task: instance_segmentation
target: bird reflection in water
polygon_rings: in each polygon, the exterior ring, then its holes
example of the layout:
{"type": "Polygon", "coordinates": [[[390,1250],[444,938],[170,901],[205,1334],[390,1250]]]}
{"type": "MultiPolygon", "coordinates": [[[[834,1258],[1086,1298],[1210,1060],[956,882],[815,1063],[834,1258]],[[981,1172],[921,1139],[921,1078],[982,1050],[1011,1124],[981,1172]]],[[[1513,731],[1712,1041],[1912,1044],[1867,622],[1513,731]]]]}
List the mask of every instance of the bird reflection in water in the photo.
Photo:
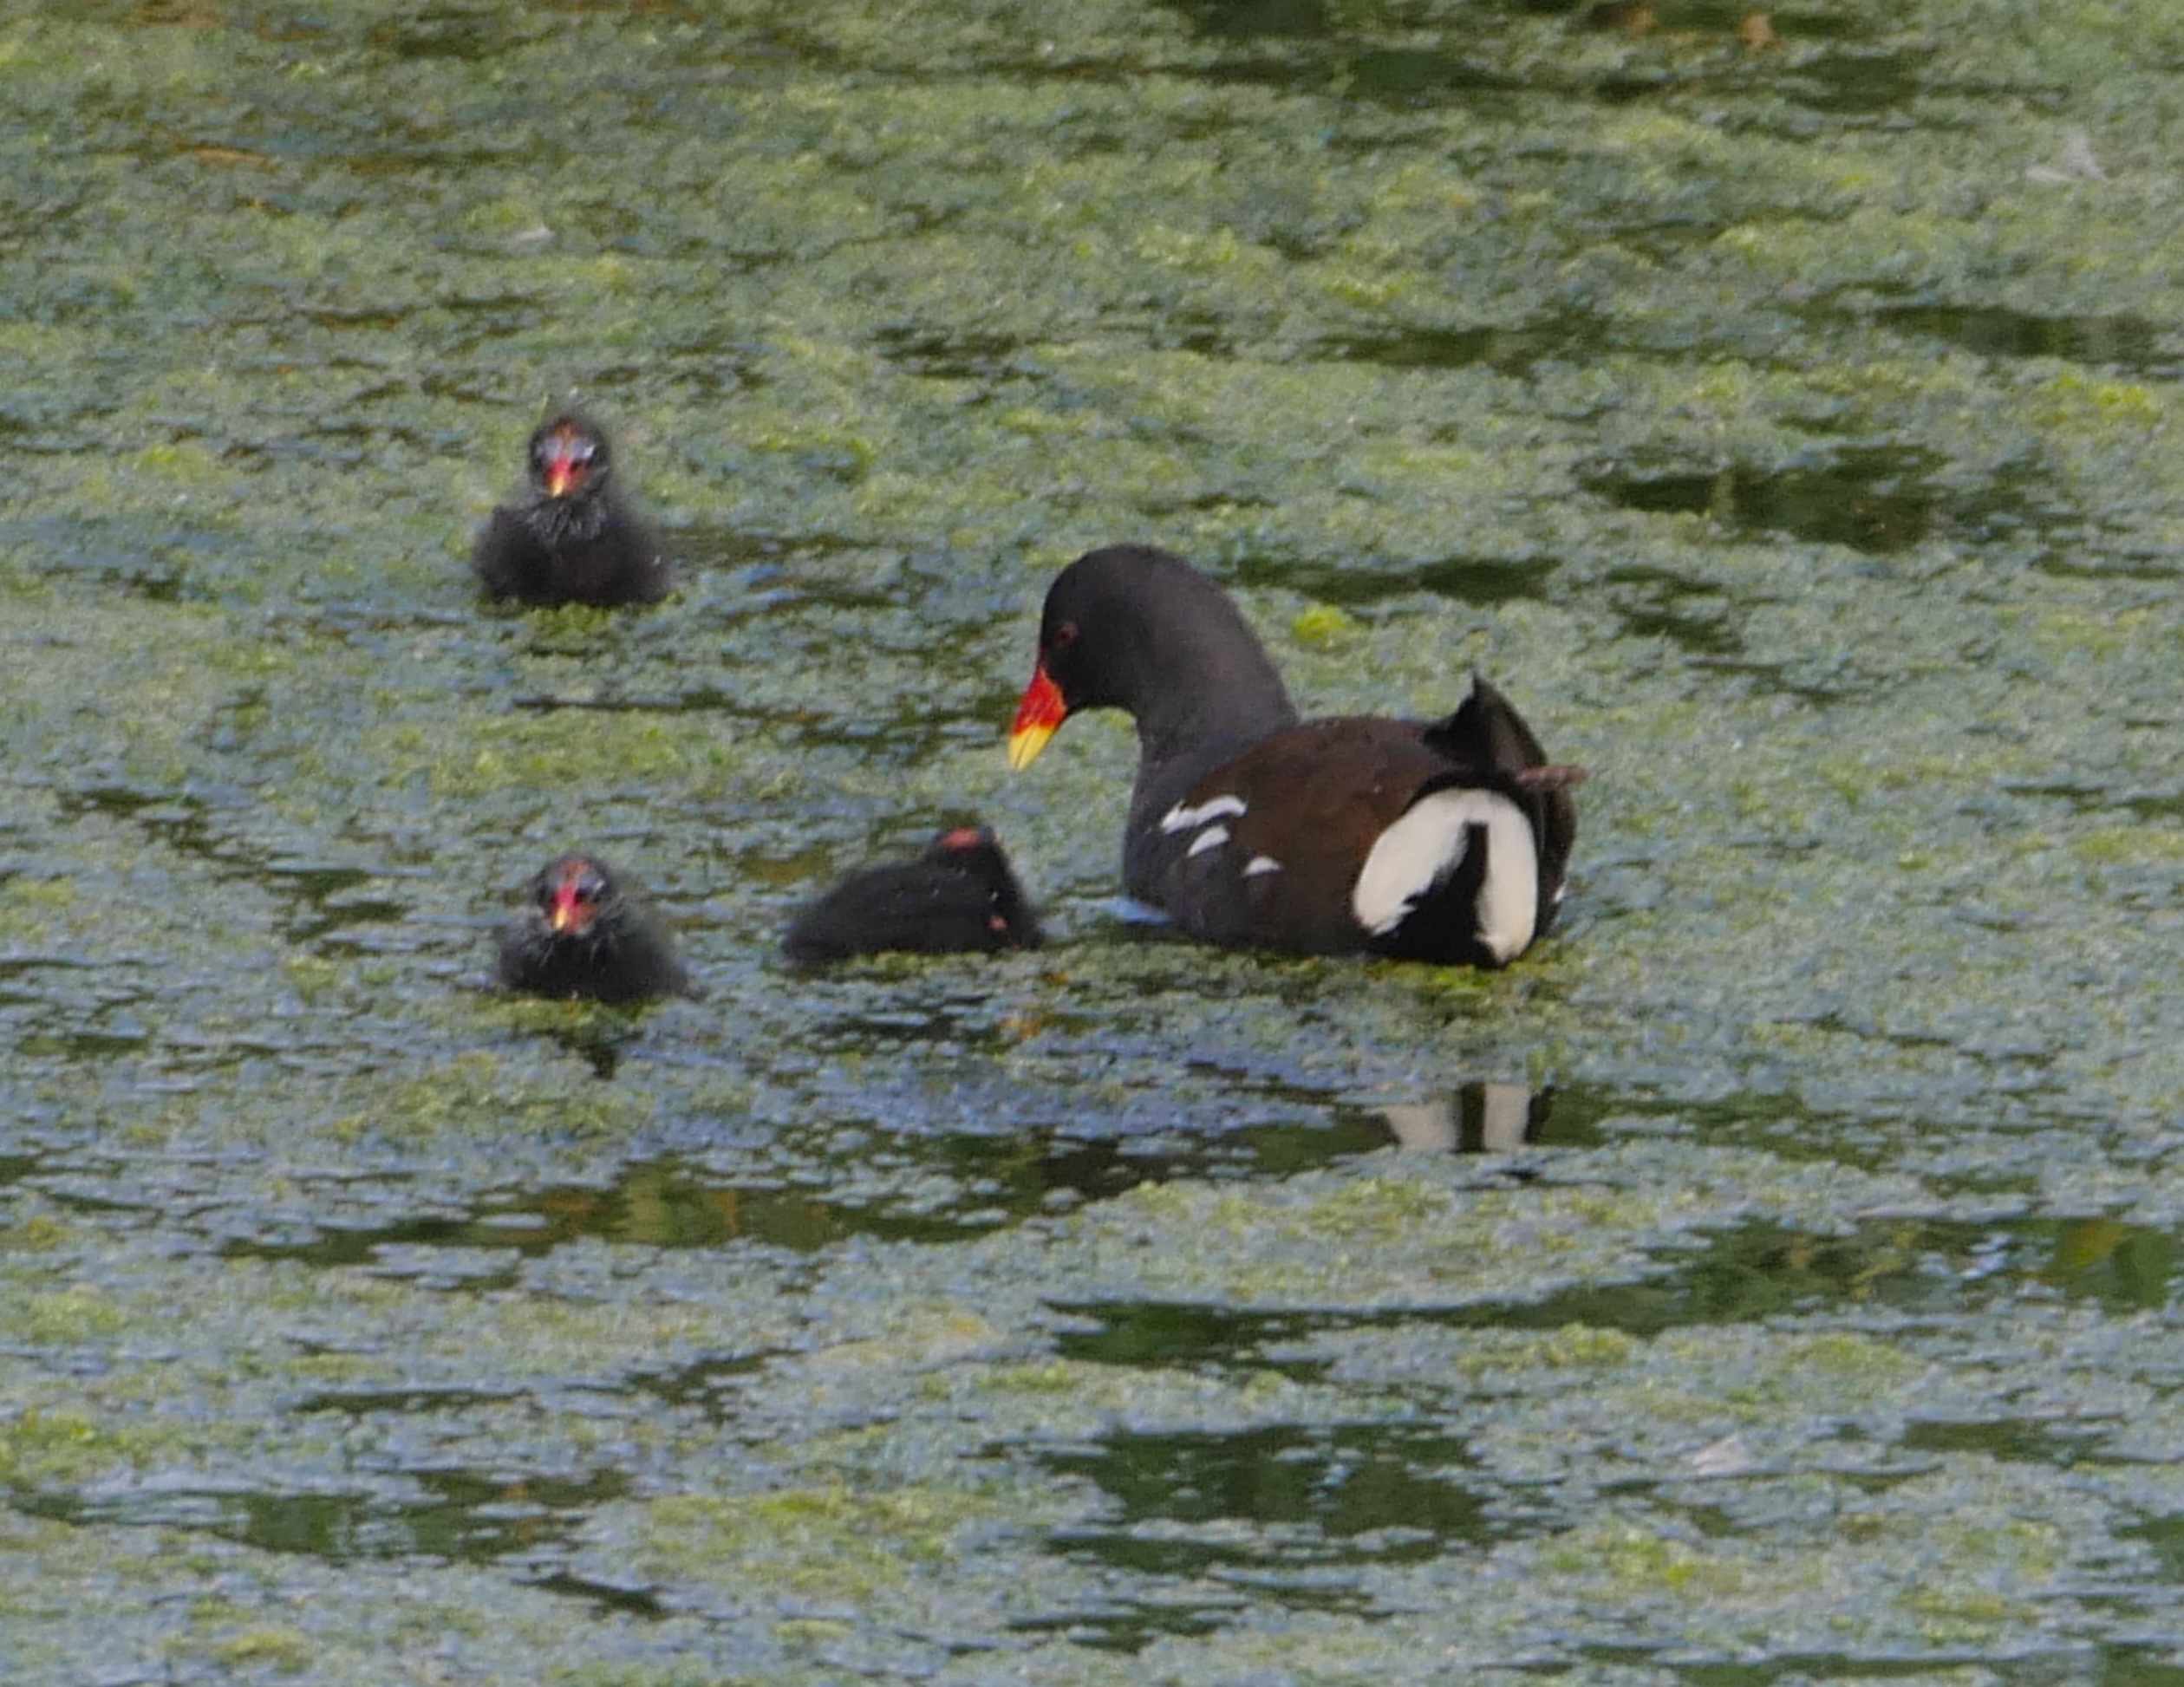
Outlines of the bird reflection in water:
{"type": "Polygon", "coordinates": [[[1509,1151],[1542,1141],[1552,1112],[1554,1092],[1551,1088],[1536,1091],[1520,1084],[1481,1081],[1464,1084],[1452,1093],[1426,1102],[1382,1105],[1376,1110],[1394,1134],[1396,1147],[1423,1152],[1495,1153],[1509,1151]]]}

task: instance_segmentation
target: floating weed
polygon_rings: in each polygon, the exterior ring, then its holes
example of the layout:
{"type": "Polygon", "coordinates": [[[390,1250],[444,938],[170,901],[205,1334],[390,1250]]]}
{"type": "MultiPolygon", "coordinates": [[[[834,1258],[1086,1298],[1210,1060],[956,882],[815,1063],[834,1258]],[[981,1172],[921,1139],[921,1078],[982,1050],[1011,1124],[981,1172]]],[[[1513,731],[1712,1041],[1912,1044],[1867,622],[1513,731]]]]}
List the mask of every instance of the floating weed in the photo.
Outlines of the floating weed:
{"type": "Polygon", "coordinates": [[[1732,1598],[1744,1590],[1744,1579],[1738,1566],[1708,1553],[1689,1541],[1636,1525],[1610,1522],[1572,1532],[1548,1543],[1542,1554],[1545,1565],[1559,1573],[1607,1582],[1627,1595],[1660,1592],[1689,1600],[1732,1598]]]}
{"type": "Polygon", "coordinates": [[[1782,1361],[1785,1372],[1796,1376],[1819,1374],[1835,1383],[1868,1385],[1896,1382],[1924,1368],[1921,1362],[1881,1341],[1849,1332],[1836,1332],[1793,1341],[1787,1345],[1782,1361]]]}
{"type": "Polygon", "coordinates": [[[360,1109],[352,1103],[335,1128],[352,1137],[368,1133],[414,1143],[468,1130],[549,1130],[580,1137],[626,1136],[653,1118],[656,1102],[640,1092],[571,1077],[557,1082],[518,1074],[492,1052],[473,1051],[458,1055],[434,1071],[381,1086],[380,1096],[360,1109]]]}
{"type": "Polygon", "coordinates": [[[0,1426],[0,1483],[20,1488],[72,1487],[129,1460],[128,1445],[122,1437],[89,1418],[68,1411],[43,1410],[33,1407],[0,1426]]]}
{"type": "MultiPolygon", "coordinates": [[[[743,1687],[740,1678],[722,1677],[714,1666],[667,1662],[660,1664],[595,1664],[549,1665],[544,1678],[551,1687],[743,1687]]],[[[786,1644],[819,1638],[791,1634],[792,1624],[779,1624],[774,1632],[786,1644]]],[[[844,1625],[825,1625],[838,1632],[844,1625]]]]}
{"type": "Polygon", "coordinates": [[[421,772],[435,798],[448,801],[479,798],[513,789],[610,791],[661,785],[676,786],[696,797],[725,792],[740,759],[718,733],[685,720],[649,713],[587,711],[577,715],[557,711],[492,717],[466,722],[458,737],[439,737],[417,726],[376,729],[366,736],[371,751],[384,758],[394,779],[421,772]]]}
{"type": "Polygon", "coordinates": [[[1070,1394],[1084,1387],[1089,1376],[1097,1375],[1097,1368],[1059,1360],[1043,1363],[1001,1366],[986,1371],[980,1378],[981,1387],[1001,1392],[1038,1394],[1070,1394]]]}
{"type": "Polygon", "coordinates": [[[1292,623],[1290,635],[1301,643],[1325,648],[1345,642],[1359,629],[1360,622],[1346,610],[1329,605],[1315,605],[1298,614],[1292,623]]]}
{"type": "Polygon", "coordinates": [[[16,1224],[0,1229],[0,1250],[30,1252],[48,1252],[71,1241],[71,1232],[64,1223],[49,1215],[36,1214],[16,1224]]]}
{"type": "Polygon", "coordinates": [[[1365,1178],[1343,1189],[1307,1210],[1301,1227],[1307,1233],[1345,1241],[1366,1241],[1376,1237],[1391,1238],[1405,1234],[1418,1223],[1445,1215],[1449,1203],[1445,1191],[1401,1182],[1365,1178]]]}
{"type": "Polygon", "coordinates": [[[88,1285],[79,1285],[55,1292],[23,1293],[10,1298],[0,1313],[0,1328],[9,1329],[17,1339],[37,1346],[78,1346],[109,1337],[129,1326],[129,1315],[88,1285]]]}
{"type": "Polygon", "coordinates": [[[1529,1355],[1530,1361],[1553,1369],[1611,1369],[1628,1364],[1635,1350],[1634,1339],[1620,1331],[1571,1324],[1532,1340],[1529,1355]]]}
{"type": "Polygon", "coordinates": [[[2078,370],[2064,370],[2037,390],[2037,407],[2045,426],[2058,430],[2074,430],[2099,438],[2125,433],[2137,433],[2160,427],[2167,418],[2167,406],[2157,392],[2141,382],[2103,378],[2078,370]]]}
{"type": "Polygon", "coordinates": [[[679,1494],[645,1505],[637,1549],[648,1576],[659,1580],[727,1580],[740,1587],[774,1587],[807,1599],[859,1600],[904,1586],[919,1567],[939,1562],[961,1528],[1001,1514],[993,1502],[959,1490],[911,1487],[870,1494],[840,1484],[744,1496],[679,1494]]]}
{"type": "Polygon", "coordinates": [[[310,1636],[294,1628],[271,1627],[249,1630],[220,1642],[212,1651],[222,1664],[235,1669],[267,1670],[284,1674],[298,1674],[307,1669],[319,1654],[318,1645],[310,1636]]]}

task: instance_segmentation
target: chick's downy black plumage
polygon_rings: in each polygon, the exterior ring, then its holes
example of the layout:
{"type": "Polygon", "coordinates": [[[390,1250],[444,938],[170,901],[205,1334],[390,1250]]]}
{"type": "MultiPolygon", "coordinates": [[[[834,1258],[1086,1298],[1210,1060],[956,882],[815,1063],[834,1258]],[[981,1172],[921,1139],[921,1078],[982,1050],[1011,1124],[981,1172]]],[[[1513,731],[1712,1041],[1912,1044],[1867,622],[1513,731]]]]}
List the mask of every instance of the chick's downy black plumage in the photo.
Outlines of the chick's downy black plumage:
{"type": "Polygon", "coordinates": [[[623,505],[615,485],[612,446],[599,425],[573,410],[547,419],[531,434],[528,450],[528,486],[521,501],[496,507],[478,537],[473,554],[474,569],[488,596],[539,606],[574,602],[601,606],[656,602],[672,586],[671,570],[650,528],[623,505]]]}
{"type": "Polygon", "coordinates": [[[1033,912],[991,829],[967,824],[942,831],[916,861],[878,866],[851,876],[802,911],[784,939],[784,953],[794,962],[814,964],[889,951],[936,954],[1039,948],[1044,938],[1033,912]]]}
{"type": "Polygon", "coordinates": [[[502,928],[497,968],[499,981],[512,990],[550,998],[589,998],[609,1003],[631,1003],[670,994],[697,994],[665,927],[639,893],[595,857],[571,853],[552,861],[529,883],[522,904],[502,928]]]}

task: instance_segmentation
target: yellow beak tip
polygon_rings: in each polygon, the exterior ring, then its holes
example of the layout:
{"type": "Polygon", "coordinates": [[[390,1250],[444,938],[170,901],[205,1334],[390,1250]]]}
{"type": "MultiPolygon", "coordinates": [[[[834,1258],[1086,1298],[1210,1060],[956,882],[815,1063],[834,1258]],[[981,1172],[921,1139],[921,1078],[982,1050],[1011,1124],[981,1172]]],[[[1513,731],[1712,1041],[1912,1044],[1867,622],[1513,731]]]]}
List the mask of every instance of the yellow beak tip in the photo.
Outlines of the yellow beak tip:
{"type": "Polygon", "coordinates": [[[1030,726],[1018,730],[1010,736],[1007,746],[1008,764],[1012,771],[1022,771],[1035,760],[1053,737],[1054,729],[1047,726],[1030,726]]]}

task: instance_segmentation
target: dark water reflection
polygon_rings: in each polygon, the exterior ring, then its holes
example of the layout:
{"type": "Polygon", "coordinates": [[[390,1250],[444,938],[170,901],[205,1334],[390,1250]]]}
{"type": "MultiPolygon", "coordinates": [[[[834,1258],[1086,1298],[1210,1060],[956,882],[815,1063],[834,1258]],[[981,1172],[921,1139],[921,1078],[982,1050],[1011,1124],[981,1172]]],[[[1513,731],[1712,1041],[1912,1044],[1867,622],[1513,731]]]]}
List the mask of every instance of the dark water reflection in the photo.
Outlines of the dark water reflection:
{"type": "Polygon", "coordinates": [[[1294,1171],[1386,1143],[1388,1133],[1365,1126],[1323,1127],[1254,1127],[1199,1147],[1161,1146],[1126,1137],[1072,1139],[1046,1133],[1011,1140],[985,1135],[898,1139],[887,1160],[955,1192],[945,1203],[923,1195],[914,1208],[881,1200],[870,1206],[831,1196],[823,1181],[805,1188],[720,1180],[680,1159],[638,1163],[605,1187],[544,1188],[486,1198],[462,1216],[425,1216],[355,1228],[327,1228],[308,1239],[230,1240],[225,1250],[238,1256],[292,1258],[325,1267],[370,1262],[388,1247],[479,1249],[530,1258],[584,1237],[655,1247],[711,1247],[739,1241],[808,1254],[857,1236],[935,1243],[964,1240],[1022,1220],[1171,1177],[1294,1171]]]}
{"type": "Polygon", "coordinates": [[[1233,39],[1273,38],[1322,39],[1333,33],[1333,20],[1322,0],[1181,0],[1177,8],[1190,18],[1194,27],[1208,35],[1233,39]]]}
{"type": "Polygon", "coordinates": [[[1523,17],[1558,18],[1573,32],[1626,36],[1640,49],[1633,63],[1574,87],[1537,65],[1522,80],[1493,69],[1490,40],[1477,42],[1456,29],[1443,30],[1439,47],[1368,45],[1352,19],[1332,11],[1320,0],[1164,0],[1203,38],[1239,50],[1207,73],[1216,81],[1262,82],[1297,90],[1326,85],[1350,97],[1400,108],[1483,94],[1581,93],[1611,105],[1690,92],[1694,87],[1740,84],[1754,55],[1739,31],[1755,9],[1772,16],[1777,36],[1805,49],[1767,80],[1771,91],[1813,115],[1857,121],[1904,110],[1924,88],[1930,55],[1926,51],[1865,44],[1861,21],[1811,9],[1760,8],[1705,0],[1504,0],[1493,9],[1523,17]]]}
{"type": "Polygon", "coordinates": [[[1702,472],[1615,472],[1593,476],[1587,489],[1625,508],[1649,513],[1703,515],[1724,532],[1743,537],[1778,533],[1812,543],[1838,544],[1874,556],[1895,555],[1931,538],[1994,539],[2017,531],[2048,529],[2072,520],[2029,470],[2001,474],[1971,490],[1940,480],[1941,459],[1920,446],[1842,447],[1809,466],[1766,471],[1736,464],[1702,472]]]}
{"type": "Polygon", "coordinates": [[[1605,337],[1601,325],[1590,317],[1568,313],[1509,327],[1493,326],[1466,329],[1392,328],[1323,341],[1313,348],[1315,356],[1407,370],[1451,370],[1478,366],[1520,376],[1545,357],[1575,358],[1605,337]]]}
{"type": "Polygon", "coordinates": [[[1167,1303],[1076,1305],[1063,1308],[1095,1324],[1058,1338],[1066,1355],[1103,1364],[1272,1370],[1301,1380],[1317,1376],[1323,1366],[1301,1350],[1314,1328],[1370,1327],[1422,1321],[1459,1327],[1556,1330],[1576,1325],[1649,1338],[1672,1329],[1763,1321],[1779,1315],[1868,1307],[1952,1317],[2027,1294],[2060,1293],[2120,1313],[2167,1308],[2175,1293],[2177,1240],[2171,1233],[2098,1220],[2023,1220],[1994,1224],[1911,1219],[1872,1221],[1847,1235],[1812,1235],[1761,1222],[1709,1235],[1702,1246],[1661,1255],[1661,1269],[1640,1283],[1561,1290],[1542,1297],[1398,1314],[1255,1312],[1167,1303]]]}
{"type": "Polygon", "coordinates": [[[14,1503],[26,1514],[83,1523],[115,1521],[134,1527],[161,1526],[198,1528],[272,1553],[305,1554],[335,1562],[368,1559],[431,1559],[481,1563],[561,1545],[585,1511],[628,1492],[628,1480],[615,1471],[588,1478],[503,1477],[464,1469],[418,1472],[410,1481],[423,1495],[405,1500],[362,1494],[196,1493],[170,1488],[153,1495],[90,1503],[48,1496],[18,1496],[14,1503]]]}
{"type": "Polygon", "coordinates": [[[2089,365],[2141,373],[2174,371],[2179,360],[2172,336],[2136,316],[2048,316],[2001,307],[1906,303],[1882,305],[1872,313],[1874,322],[1897,333],[1941,342],[1977,355],[2011,359],[2041,357],[2070,360],[2089,365]]]}
{"type": "Polygon", "coordinates": [[[1272,587],[1299,592],[1316,601],[1363,611],[1415,595],[1484,607],[1520,599],[1545,600],[1556,570],[1555,560],[1545,557],[1507,559],[1457,555],[1411,562],[1372,563],[1347,560],[1336,562],[1251,555],[1236,563],[1234,574],[1240,583],[1256,588],[1272,587]]]}
{"type": "Polygon", "coordinates": [[[1190,1591],[1225,1585],[1298,1611],[1370,1612],[1374,1598],[1349,1571],[1362,1565],[1419,1563],[1481,1544],[1493,1534],[1483,1499],[1440,1474],[1469,1462],[1464,1441],[1434,1430],[1387,1425],[1302,1428],[1285,1425],[1222,1434],[1119,1434],[1089,1449],[1042,1449],[1037,1461],[1055,1475],[1088,1482],[1101,1490],[1108,1519],[1099,1527],[1075,1527],[1048,1536],[1048,1550],[1125,1575],[1143,1593],[1112,1608],[1042,1618],[1037,1626],[1064,1630],[1080,1643],[1132,1651],[1159,1633],[1192,1633],[1235,1613],[1235,1597],[1190,1591]]]}
{"type": "Polygon", "coordinates": [[[1252,1124],[1209,1137],[1070,1135],[1050,1130],[1016,1133],[897,1136],[857,1131],[836,1151],[863,1170],[917,1183],[916,1202],[846,1200],[830,1193],[824,1161],[807,1169],[808,1183],[727,1179],[681,1156],[632,1163],[606,1184],[535,1187],[482,1195],[460,1215],[439,1211],[370,1223],[321,1225],[301,1235],[257,1231],[247,1213],[223,1211],[223,1251],[235,1257],[291,1259],[329,1268],[406,1257],[405,1249],[478,1249],[516,1260],[542,1255],[582,1238],[660,1248],[713,1247],[739,1241],[810,1254],[859,1236],[936,1244],[969,1239],[1009,1225],[1171,1179],[1283,1176],[1391,1147],[1431,1153],[1501,1153],[1531,1144],[1587,1141],[1583,1126],[1552,1130],[1552,1096],[1504,1084],[1470,1084],[1446,1098],[1403,1106],[1338,1105],[1324,1121],[1252,1124]]]}

